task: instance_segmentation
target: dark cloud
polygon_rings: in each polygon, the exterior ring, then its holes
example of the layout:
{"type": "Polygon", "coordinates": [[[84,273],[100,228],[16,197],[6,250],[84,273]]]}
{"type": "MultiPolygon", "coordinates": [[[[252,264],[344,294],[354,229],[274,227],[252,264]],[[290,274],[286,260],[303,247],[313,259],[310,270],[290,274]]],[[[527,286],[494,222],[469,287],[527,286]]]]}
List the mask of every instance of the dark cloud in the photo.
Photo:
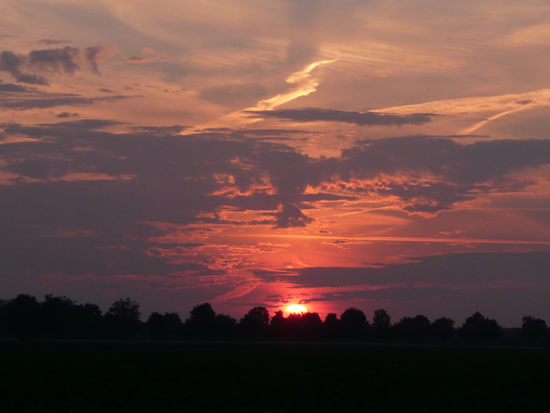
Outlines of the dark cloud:
{"type": "MultiPolygon", "coordinates": [[[[122,247],[131,249],[137,260],[145,260],[161,274],[170,274],[181,270],[198,275],[215,274],[216,269],[199,257],[193,258],[201,267],[160,266],[156,260],[167,260],[154,239],[170,233],[170,229],[161,229],[152,223],[189,227],[207,224],[213,229],[221,225],[243,225],[247,223],[225,220],[221,211],[261,211],[266,219],[251,224],[271,225],[275,229],[303,227],[314,221],[303,212],[320,201],[353,200],[371,194],[400,200],[402,209],[411,212],[434,213],[473,199],[481,193],[510,190],[530,183],[509,179],[509,173],[525,167],[535,167],[550,163],[550,141],[486,141],[463,145],[450,139],[419,137],[376,140],[342,152],[339,158],[312,158],[285,144],[261,141],[227,131],[179,135],[183,127],[142,127],[131,133],[112,133],[99,128],[120,124],[114,120],[86,119],[35,126],[3,124],[3,137],[26,136],[30,140],[0,144],[1,171],[19,175],[8,185],[0,185],[0,221],[3,243],[18,247],[4,247],[19,260],[31,260],[42,249],[53,255],[52,247],[60,248],[59,260],[71,254],[84,254],[85,261],[103,260],[106,252],[90,255],[83,247],[93,241],[96,249],[115,247],[118,272],[133,269],[122,262],[130,257],[122,247]],[[67,237],[58,234],[72,234],[70,239],[84,239],[81,252],[70,250],[69,241],[47,244],[48,240],[67,237]],[[80,174],[94,179],[70,181],[80,174]]],[[[384,285],[389,282],[404,283],[411,279],[435,283],[436,268],[447,271],[437,279],[448,283],[461,272],[465,272],[464,282],[489,281],[488,261],[506,262],[506,256],[458,255],[457,262],[436,257],[422,259],[418,262],[375,269],[339,269],[338,285],[384,285]]],[[[335,277],[333,269],[303,269],[294,280],[298,285],[329,285],[335,277]]],[[[532,256],[533,268],[523,260],[525,270],[537,275],[541,257],[532,256]]],[[[37,261],[53,270],[66,268],[51,258],[37,261]]],[[[90,272],[105,273],[100,264],[87,266],[90,272]]],[[[504,277],[506,268],[520,268],[511,263],[496,271],[504,277]]],[[[85,271],[71,264],[79,274],[85,271]]]]}
{"type": "Polygon", "coordinates": [[[246,111],[251,117],[260,118],[274,118],[290,120],[297,122],[312,122],[319,121],[340,122],[354,124],[360,126],[400,126],[406,124],[411,124],[420,125],[431,121],[436,114],[422,113],[407,115],[400,115],[371,112],[353,112],[327,109],[313,108],[304,108],[302,109],[289,109],[266,111],[246,111]]]}
{"type": "Polygon", "coordinates": [[[42,39],[37,42],[39,43],[49,45],[63,44],[70,43],[71,43],[71,41],[65,40],[60,40],[46,39],[42,39]]]}
{"type": "Polygon", "coordinates": [[[13,93],[24,92],[28,91],[28,89],[22,86],[8,83],[0,83],[0,92],[6,92],[13,93]]]}
{"type": "Polygon", "coordinates": [[[265,137],[274,136],[302,134],[313,134],[317,132],[315,132],[297,129],[244,129],[240,130],[233,130],[234,134],[238,134],[256,136],[260,136],[265,137]]]}
{"type": "Polygon", "coordinates": [[[469,291],[465,289],[455,289],[447,287],[431,287],[425,286],[421,287],[405,286],[395,286],[386,288],[358,290],[354,291],[342,291],[334,293],[322,293],[320,297],[316,297],[302,300],[302,304],[306,304],[314,302],[327,302],[343,300],[363,299],[370,300],[390,300],[409,301],[433,299],[447,299],[451,296],[465,296],[469,291]]]}
{"type": "Polygon", "coordinates": [[[146,58],[139,56],[130,56],[126,58],[126,61],[129,63],[136,64],[140,64],[152,62],[157,61],[157,59],[155,58],[146,58]]]}
{"type": "Polygon", "coordinates": [[[162,127],[154,126],[148,126],[132,127],[131,129],[139,132],[148,133],[152,133],[158,135],[173,135],[178,134],[183,131],[189,128],[188,126],[176,125],[171,126],[160,126],[162,127]]]}
{"type": "MultiPolygon", "coordinates": [[[[291,282],[297,287],[315,288],[322,287],[348,287],[353,286],[362,287],[381,287],[418,288],[429,287],[460,288],[506,281],[515,281],[540,282],[549,280],[548,271],[550,267],[550,251],[538,251],[536,252],[500,252],[478,253],[458,253],[415,258],[413,262],[385,265],[378,267],[353,268],[347,267],[310,267],[294,270],[294,274],[285,275],[284,273],[270,272],[259,273],[254,275],[261,277],[269,278],[274,277],[291,282]]],[[[367,292],[375,297],[377,292],[367,292]]]]}
{"type": "Polygon", "coordinates": [[[114,126],[124,124],[123,122],[113,121],[114,120],[92,119],[84,119],[76,121],[63,122],[51,124],[40,124],[40,126],[56,128],[61,128],[84,129],[98,129],[110,126],[114,126]]]}
{"type": "Polygon", "coordinates": [[[94,73],[99,75],[100,73],[97,63],[97,57],[104,51],[104,47],[102,46],[93,46],[95,47],[90,47],[86,48],[84,52],[85,58],[91,69],[94,73]]]}
{"type": "Polygon", "coordinates": [[[77,117],[80,115],[77,113],[62,112],[56,115],[57,118],[62,118],[77,117]]]}
{"type": "Polygon", "coordinates": [[[344,180],[349,179],[350,175],[363,178],[370,178],[380,174],[394,175],[399,172],[413,171],[418,172],[427,172],[445,181],[457,184],[470,185],[500,179],[513,171],[528,167],[537,167],[550,163],[550,140],[503,140],[479,141],[465,146],[452,140],[427,137],[404,137],[372,140],[363,147],[356,147],[344,150],[341,157],[342,173],[344,180]]]}
{"type": "MultiPolygon", "coordinates": [[[[402,137],[395,137],[391,139],[409,139],[413,138],[424,139],[428,138],[428,139],[432,138],[447,139],[464,139],[473,138],[477,139],[490,138],[492,137],[489,135],[478,135],[474,134],[458,135],[425,135],[421,134],[417,135],[410,135],[402,137]]],[[[372,144],[374,140],[366,138],[367,139],[358,139],[354,141],[355,145],[359,146],[372,144]]]]}
{"type": "Polygon", "coordinates": [[[141,275],[172,275],[184,273],[195,275],[206,275],[219,274],[219,271],[212,272],[203,264],[195,262],[170,263],[161,257],[156,257],[149,252],[148,245],[133,245],[127,241],[124,245],[113,243],[109,245],[105,245],[103,240],[93,237],[64,235],[60,237],[35,238],[30,240],[11,240],[8,244],[0,239],[0,261],[2,265],[0,273],[19,272],[41,274],[50,274],[83,275],[92,274],[99,276],[122,275],[126,274],[141,275]]]}
{"type": "Polygon", "coordinates": [[[60,106],[84,106],[91,105],[97,102],[101,102],[105,101],[110,102],[123,99],[129,99],[129,96],[118,95],[105,97],[94,97],[88,98],[76,95],[68,94],[41,94],[17,100],[0,100],[0,107],[19,110],[25,110],[41,108],[48,108],[60,106]]]}
{"type": "Polygon", "coordinates": [[[18,82],[30,84],[44,85],[48,85],[48,81],[43,77],[27,73],[23,73],[22,70],[25,66],[27,62],[26,56],[17,55],[10,51],[3,51],[0,55],[0,70],[5,71],[11,74],[18,82]]]}
{"type": "Polygon", "coordinates": [[[80,55],[80,51],[77,47],[65,46],[67,47],[31,51],[29,54],[29,65],[43,71],[60,73],[73,74],[80,68],[78,62],[80,55]]]}
{"type": "Polygon", "coordinates": [[[314,219],[308,217],[295,205],[288,203],[284,204],[280,204],[279,209],[275,214],[276,222],[275,228],[303,227],[310,223],[314,222],[314,219]]]}
{"type": "MultiPolygon", "coordinates": [[[[73,74],[80,69],[81,50],[75,47],[69,46],[61,48],[54,48],[31,51],[28,55],[18,55],[11,51],[3,51],[0,55],[0,70],[10,73],[18,82],[30,84],[44,85],[48,85],[47,79],[41,76],[26,71],[54,72],[60,74],[73,74]]],[[[84,58],[94,73],[99,74],[97,63],[97,56],[105,50],[104,46],[87,47],[83,52],[84,58]]],[[[49,44],[54,44],[59,41],[44,40],[42,43],[49,44]]]]}

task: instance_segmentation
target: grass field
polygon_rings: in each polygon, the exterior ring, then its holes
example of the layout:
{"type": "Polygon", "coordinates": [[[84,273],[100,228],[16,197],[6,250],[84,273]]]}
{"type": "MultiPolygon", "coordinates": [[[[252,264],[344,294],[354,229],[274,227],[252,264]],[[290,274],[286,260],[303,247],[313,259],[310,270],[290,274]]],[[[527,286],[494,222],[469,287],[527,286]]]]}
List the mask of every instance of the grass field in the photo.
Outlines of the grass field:
{"type": "Polygon", "coordinates": [[[35,345],[5,345],[1,347],[0,412],[279,412],[539,412],[546,411],[549,402],[550,368],[550,352],[546,350],[421,348],[394,348],[342,345],[305,345],[169,344],[35,345]]]}

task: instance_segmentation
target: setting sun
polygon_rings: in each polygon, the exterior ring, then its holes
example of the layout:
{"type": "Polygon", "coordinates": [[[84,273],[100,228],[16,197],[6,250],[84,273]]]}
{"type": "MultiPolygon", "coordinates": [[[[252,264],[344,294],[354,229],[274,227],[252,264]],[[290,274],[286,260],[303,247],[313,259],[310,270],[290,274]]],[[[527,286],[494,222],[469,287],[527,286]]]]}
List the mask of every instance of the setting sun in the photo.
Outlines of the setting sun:
{"type": "Polygon", "coordinates": [[[305,313],[308,311],[307,310],[304,306],[300,305],[291,305],[285,309],[285,315],[287,316],[291,314],[298,314],[305,313]]]}

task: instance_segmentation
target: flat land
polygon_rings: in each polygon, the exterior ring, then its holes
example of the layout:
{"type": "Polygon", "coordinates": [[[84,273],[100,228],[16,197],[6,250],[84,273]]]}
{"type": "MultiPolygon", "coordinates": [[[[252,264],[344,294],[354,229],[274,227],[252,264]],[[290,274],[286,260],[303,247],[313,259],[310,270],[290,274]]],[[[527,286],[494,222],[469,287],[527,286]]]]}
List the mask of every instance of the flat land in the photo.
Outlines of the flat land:
{"type": "Polygon", "coordinates": [[[475,348],[405,348],[341,345],[197,344],[114,344],[101,344],[4,345],[0,346],[0,412],[11,412],[292,412],[545,412],[550,398],[550,350],[475,348]]]}

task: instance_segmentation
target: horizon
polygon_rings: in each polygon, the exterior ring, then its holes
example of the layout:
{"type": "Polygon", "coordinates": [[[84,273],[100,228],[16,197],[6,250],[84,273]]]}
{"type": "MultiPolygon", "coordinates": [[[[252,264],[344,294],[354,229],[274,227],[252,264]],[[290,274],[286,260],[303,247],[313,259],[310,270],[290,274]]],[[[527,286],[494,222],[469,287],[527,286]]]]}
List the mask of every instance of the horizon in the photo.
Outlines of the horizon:
{"type": "Polygon", "coordinates": [[[140,302],[143,314],[170,312],[187,315],[195,304],[209,302],[217,312],[240,318],[251,307],[265,306],[271,314],[296,304],[322,316],[356,306],[368,315],[383,307],[395,322],[405,316],[449,317],[459,324],[477,310],[505,327],[519,327],[524,314],[550,320],[550,93],[547,56],[550,51],[550,5],[543,0],[446,3],[428,0],[413,3],[348,0],[203,1],[184,4],[175,0],[161,0],[153,5],[143,0],[5,0],[0,9],[0,288],[7,299],[18,294],[67,296],[79,303],[95,302],[103,309],[124,296],[140,302]]]}

